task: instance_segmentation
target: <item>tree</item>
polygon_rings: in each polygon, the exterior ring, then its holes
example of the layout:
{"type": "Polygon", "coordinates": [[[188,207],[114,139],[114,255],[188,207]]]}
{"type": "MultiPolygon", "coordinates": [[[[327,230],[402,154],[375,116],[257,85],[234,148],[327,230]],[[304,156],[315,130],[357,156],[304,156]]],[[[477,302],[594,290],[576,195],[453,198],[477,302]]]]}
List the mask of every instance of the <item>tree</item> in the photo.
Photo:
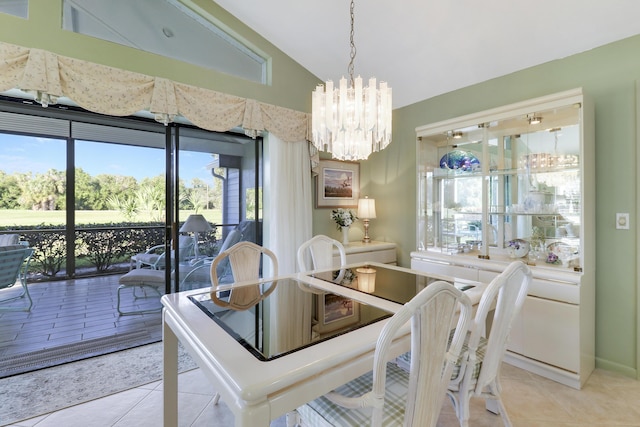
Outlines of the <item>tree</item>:
{"type": "Polygon", "coordinates": [[[21,192],[16,175],[9,175],[5,172],[0,170],[0,209],[17,209],[20,207],[19,203],[19,199],[21,192]]]}
{"type": "Polygon", "coordinates": [[[75,208],[78,210],[97,210],[96,205],[101,204],[100,197],[100,184],[81,168],[75,168],[75,208]]]}
{"type": "Polygon", "coordinates": [[[136,193],[137,206],[140,211],[146,211],[149,215],[151,221],[163,221],[165,208],[166,204],[165,199],[165,178],[163,174],[152,178],[144,178],[136,193]]]}
{"type": "Polygon", "coordinates": [[[186,208],[192,208],[197,214],[199,210],[207,208],[209,204],[209,185],[204,181],[198,178],[193,178],[191,182],[192,187],[185,189],[185,200],[191,205],[186,208]]]}
{"type": "Polygon", "coordinates": [[[118,198],[121,203],[118,204],[121,206],[131,204],[126,202],[126,201],[135,199],[135,195],[138,188],[138,184],[135,178],[131,176],[126,176],[106,174],[100,174],[95,177],[95,181],[98,183],[100,190],[100,195],[96,203],[93,208],[97,210],[112,209],[117,209],[108,201],[118,198]]]}
{"type": "Polygon", "coordinates": [[[22,192],[19,198],[20,205],[29,209],[36,210],[50,210],[61,209],[57,203],[58,199],[65,195],[66,177],[64,172],[51,169],[43,174],[39,173],[32,177],[31,174],[22,174],[20,184],[22,192]]]}

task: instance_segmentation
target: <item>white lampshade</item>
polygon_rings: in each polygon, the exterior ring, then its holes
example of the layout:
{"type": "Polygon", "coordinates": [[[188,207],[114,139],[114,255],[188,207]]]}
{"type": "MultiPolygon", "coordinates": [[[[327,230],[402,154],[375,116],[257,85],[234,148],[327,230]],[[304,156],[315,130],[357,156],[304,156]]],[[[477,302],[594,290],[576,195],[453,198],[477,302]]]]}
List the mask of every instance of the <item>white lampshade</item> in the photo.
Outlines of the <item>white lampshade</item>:
{"type": "Polygon", "coordinates": [[[363,199],[359,199],[358,206],[358,211],[357,216],[361,219],[375,219],[376,217],[375,203],[375,199],[370,199],[367,197],[363,199]]]}
{"type": "Polygon", "coordinates": [[[198,233],[203,232],[210,231],[212,228],[208,221],[200,214],[191,214],[179,230],[181,232],[194,232],[194,252],[197,260],[199,256],[198,239],[198,233]]]}
{"type": "Polygon", "coordinates": [[[358,281],[358,289],[364,292],[371,293],[375,292],[376,270],[370,267],[364,267],[356,269],[358,281]]]}
{"type": "Polygon", "coordinates": [[[203,232],[210,231],[212,228],[208,221],[200,214],[191,214],[187,219],[180,229],[179,232],[203,232]]]}

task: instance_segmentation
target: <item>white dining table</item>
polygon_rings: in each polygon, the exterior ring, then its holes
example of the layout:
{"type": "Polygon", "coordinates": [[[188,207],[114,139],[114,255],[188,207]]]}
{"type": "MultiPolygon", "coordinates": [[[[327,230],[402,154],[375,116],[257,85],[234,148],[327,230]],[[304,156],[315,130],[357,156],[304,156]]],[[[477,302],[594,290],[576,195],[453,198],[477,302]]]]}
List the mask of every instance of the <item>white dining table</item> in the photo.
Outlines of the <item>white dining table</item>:
{"type": "MultiPolygon", "coordinates": [[[[419,272],[386,264],[366,263],[367,267],[377,270],[376,292],[364,292],[349,284],[330,282],[331,272],[308,272],[277,278],[277,289],[261,303],[261,310],[249,313],[223,310],[212,307],[209,289],[199,289],[162,296],[163,319],[164,427],[178,426],[178,341],[186,349],[234,415],[236,427],[269,426],[271,421],[371,370],[376,341],[388,318],[423,287],[435,280],[445,280],[464,290],[474,303],[478,302],[485,286],[481,283],[419,272]],[[357,305],[358,323],[324,335],[308,333],[304,339],[293,333],[293,343],[287,346],[287,342],[292,340],[291,335],[281,331],[299,330],[301,325],[316,325],[324,319],[308,319],[313,310],[283,306],[288,302],[307,298],[318,298],[326,293],[336,295],[357,305]],[[258,333],[244,331],[249,325],[237,326],[243,317],[251,317],[262,332],[258,333]],[[273,342],[277,342],[275,351],[269,348],[273,342]]],[[[392,345],[391,358],[410,350],[409,328],[408,324],[392,345]]],[[[269,287],[273,279],[235,285],[269,287]]],[[[344,267],[355,272],[366,264],[358,264],[344,267]]]]}

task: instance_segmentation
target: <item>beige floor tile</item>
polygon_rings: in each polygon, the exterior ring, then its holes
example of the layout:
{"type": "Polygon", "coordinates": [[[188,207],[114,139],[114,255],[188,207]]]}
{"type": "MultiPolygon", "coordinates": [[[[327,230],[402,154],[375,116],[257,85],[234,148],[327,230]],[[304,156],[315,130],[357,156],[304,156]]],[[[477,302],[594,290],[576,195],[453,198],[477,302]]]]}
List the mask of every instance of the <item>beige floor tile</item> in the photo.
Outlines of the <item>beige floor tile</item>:
{"type": "MultiPolygon", "coordinates": [[[[163,421],[163,392],[155,390],[150,393],[138,404],[117,421],[113,426],[116,427],[128,427],[132,426],[141,427],[154,427],[161,426],[163,421]]],[[[183,393],[179,393],[178,398],[179,427],[190,427],[193,423],[211,401],[213,397],[200,394],[183,393]]]]}
{"type": "Polygon", "coordinates": [[[83,404],[70,407],[51,414],[47,416],[37,424],[37,427],[99,427],[112,426],[125,414],[133,408],[145,398],[152,390],[132,389],[126,391],[88,402],[83,404]]]}
{"type": "MultiPolygon", "coordinates": [[[[596,370],[582,390],[577,390],[509,365],[504,364],[502,370],[503,400],[514,427],[640,427],[640,381],[602,370],[596,370]]],[[[15,427],[130,427],[156,427],[162,424],[162,381],[141,386],[137,388],[16,424],[15,427]]],[[[222,399],[217,406],[212,404],[213,388],[201,370],[196,369],[179,375],[179,425],[185,427],[226,427],[234,424],[234,416],[222,399]]],[[[483,398],[472,398],[470,425],[474,427],[502,427],[501,417],[485,410],[483,398]]],[[[448,397],[444,402],[437,427],[458,427],[459,423],[448,397]]],[[[272,422],[272,427],[282,427],[286,425],[283,418],[272,422]]]]}

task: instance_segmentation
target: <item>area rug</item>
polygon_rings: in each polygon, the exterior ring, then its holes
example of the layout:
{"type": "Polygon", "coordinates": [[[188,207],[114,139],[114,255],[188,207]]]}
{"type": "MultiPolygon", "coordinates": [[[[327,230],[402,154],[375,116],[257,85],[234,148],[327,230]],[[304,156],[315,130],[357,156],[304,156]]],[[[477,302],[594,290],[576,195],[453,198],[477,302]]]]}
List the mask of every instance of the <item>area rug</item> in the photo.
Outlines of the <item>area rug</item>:
{"type": "MultiPolygon", "coordinates": [[[[162,379],[162,368],[163,364],[162,343],[156,343],[113,353],[0,379],[0,426],[3,426],[122,391],[162,379]]],[[[183,372],[196,368],[196,364],[182,347],[179,347],[179,372],[183,372]]]]}
{"type": "Polygon", "coordinates": [[[0,379],[10,376],[79,360],[139,346],[157,341],[150,335],[148,331],[144,329],[120,334],[81,341],[51,348],[12,356],[0,357],[0,379]]]}

